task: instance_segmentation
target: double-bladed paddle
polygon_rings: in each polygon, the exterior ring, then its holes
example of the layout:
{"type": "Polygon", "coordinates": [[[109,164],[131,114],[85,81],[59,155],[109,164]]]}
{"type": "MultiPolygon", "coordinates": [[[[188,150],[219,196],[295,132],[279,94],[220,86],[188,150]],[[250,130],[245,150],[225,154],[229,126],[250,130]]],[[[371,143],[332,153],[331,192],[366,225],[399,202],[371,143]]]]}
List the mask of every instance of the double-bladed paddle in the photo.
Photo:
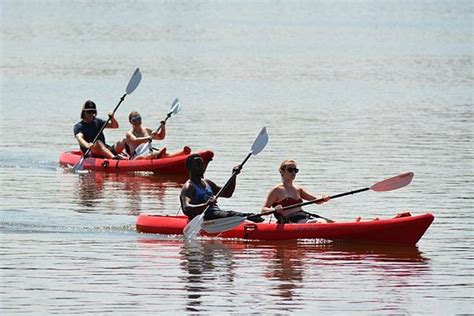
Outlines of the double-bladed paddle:
{"type": "MultiPolygon", "coordinates": [[[[382,192],[394,190],[401,188],[407,185],[411,182],[414,175],[411,171],[376,183],[370,187],[356,190],[335,195],[329,197],[329,199],[333,199],[337,198],[370,190],[377,192],[382,192]]],[[[206,221],[201,225],[203,230],[209,233],[217,233],[232,229],[245,221],[248,217],[233,216],[235,217],[229,217],[206,221]]],[[[282,211],[324,201],[324,198],[320,198],[287,206],[282,208],[282,211]]],[[[258,215],[269,215],[274,213],[277,211],[272,211],[270,212],[262,213],[258,215]]],[[[315,214],[309,214],[315,216],[322,217],[315,214]]]]}
{"type": "MultiPolygon", "coordinates": [[[[184,237],[187,239],[192,239],[196,237],[200,231],[203,224],[206,211],[209,209],[209,204],[204,211],[200,215],[195,217],[187,224],[183,230],[184,237]]],[[[265,127],[263,127],[254,142],[249,153],[240,165],[242,169],[244,165],[251,156],[259,154],[265,147],[268,142],[268,135],[265,127]]],[[[237,176],[235,170],[232,175],[228,180],[225,185],[221,188],[215,197],[217,199],[228,186],[233,178],[233,177],[237,176]]]]}
{"type": "MultiPolygon", "coordinates": [[[[135,150],[136,156],[142,156],[147,154],[153,151],[152,144],[153,137],[153,133],[149,138],[147,142],[145,143],[140,144],[135,150]]],[[[181,103],[177,97],[173,102],[170,108],[170,110],[167,114],[165,119],[164,120],[165,123],[170,118],[172,114],[176,114],[180,111],[181,103]]],[[[154,135],[160,132],[162,126],[160,122],[160,126],[154,131],[154,135]]]]}
{"type": "MultiPolygon", "coordinates": [[[[111,114],[114,115],[118,108],[124,100],[126,95],[130,94],[136,89],[140,82],[142,77],[141,73],[139,68],[137,68],[131,77],[127,86],[125,94],[121,97],[119,102],[111,114]]],[[[103,131],[111,119],[109,115],[109,117],[95,137],[92,143],[92,145],[81,158],[73,167],[73,171],[76,173],[80,172],[83,168],[85,158],[87,158],[91,151],[92,146],[96,143],[100,135],[103,131]]]]}

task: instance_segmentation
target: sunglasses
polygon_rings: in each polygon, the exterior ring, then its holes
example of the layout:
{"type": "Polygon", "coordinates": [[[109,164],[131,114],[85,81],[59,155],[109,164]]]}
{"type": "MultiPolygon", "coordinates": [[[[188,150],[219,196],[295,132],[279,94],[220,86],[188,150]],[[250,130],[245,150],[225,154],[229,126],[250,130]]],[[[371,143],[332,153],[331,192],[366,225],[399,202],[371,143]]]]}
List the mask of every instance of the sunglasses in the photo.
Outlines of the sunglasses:
{"type": "Polygon", "coordinates": [[[95,110],[84,110],[85,113],[91,114],[95,114],[98,112],[95,110]]]}
{"type": "Polygon", "coordinates": [[[133,122],[131,123],[141,122],[141,116],[135,116],[133,117],[132,117],[130,121],[133,122]]]}
{"type": "Polygon", "coordinates": [[[291,173],[295,173],[295,174],[299,172],[299,169],[297,168],[289,167],[285,169],[287,172],[291,173]]]}

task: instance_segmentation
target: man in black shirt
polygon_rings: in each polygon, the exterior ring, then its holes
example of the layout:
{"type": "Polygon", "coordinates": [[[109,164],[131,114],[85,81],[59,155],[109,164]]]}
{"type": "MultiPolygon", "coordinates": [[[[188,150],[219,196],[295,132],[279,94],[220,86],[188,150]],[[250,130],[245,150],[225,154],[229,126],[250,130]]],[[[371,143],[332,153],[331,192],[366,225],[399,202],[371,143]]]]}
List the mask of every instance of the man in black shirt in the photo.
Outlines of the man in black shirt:
{"type": "MultiPolygon", "coordinates": [[[[81,114],[81,121],[75,124],[73,131],[83,153],[84,153],[91,147],[91,157],[102,158],[116,159],[120,156],[116,155],[123,150],[123,146],[122,142],[119,142],[113,146],[106,145],[105,135],[101,132],[95,144],[92,143],[97,134],[106,122],[100,118],[96,118],[97,112],[96,105],[93,101],[87,100],[84,105],[81,114]]],[[[119,125],[112,112],[107,115],[109,115],[110,119],[106,127],[115,129],[119,127],[119,125]]]]}

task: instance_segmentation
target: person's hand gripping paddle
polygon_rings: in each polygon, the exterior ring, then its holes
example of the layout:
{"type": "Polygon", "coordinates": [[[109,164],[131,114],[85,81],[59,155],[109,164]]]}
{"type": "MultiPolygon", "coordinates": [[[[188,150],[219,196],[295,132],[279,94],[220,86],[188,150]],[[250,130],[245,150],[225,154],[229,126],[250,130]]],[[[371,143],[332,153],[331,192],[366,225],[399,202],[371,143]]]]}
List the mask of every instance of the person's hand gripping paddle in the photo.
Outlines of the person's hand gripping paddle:
{"type": "MultiPolygon", "coordinates": [[[[335,195],[329,197],[329,200],[370,190],[377,192],[382,192],[394,190],[404,187],[410,183],[414,175],[411,171],[391,178],[380,181],[369,187],[356,190],[335,195]]],[[[232,229],[245,221],[246,217],[235,216],[231,217],[216,219],[205,222],[202,226],[202,229],[208,233],[217,233],[232,229]]],[[[282,208],[282,211],[311,204],[325,201],[325,198],[321,198],[287,206],[282,208]]],[[[277,211],[272,211],[270,212],[262,213],[258,215],[269,215],[274,213],[277,211]]],[[[311,215],[322,218],[320,215],[312,214],[311,215]]]]}
{"type": "MultiPolygon", "coordinates": [[[[205,214],[209,206],[207,206],[203,213],[195,217],[187,224],[183,230],[183,234],[186,239],[192,239],[196,237],[199,233],[202,227],[204,220],[205,214]]],[[[263,127],[254,142],[248,155],[240,165],[242,169],[244,165],[251,156],[259,154],[265,147],[268,142],[268,135],[265,127],[263,127]]],[[[236,172],[235,171],[226,183],[219,191],[215,197],[217,199],[231,182],[232,178],[236,176],[236,172]]]]}
{"type": "MultiPolygon", "coordinates": [[[[136,156],[142,156],[151,153],[153,150],[152,144],[153,136],[154,134],[158,134],[160,131],[162,126],[160,123],[160,125],[155,131],[149,138],[147,142],[145,143],[140,144],[135,150],[136,156]]],[[[170,115],[177,114],[180,110],[181,104],[178,98],[176,98],[173,102],[168,113],[167,114],[165,119],[164,120],[165,123],[172,116],[170,115]]]]}
{"type": "MultiPolygon", "coordinates": [[[[130,94],[136,89],[140,82],[142,77],[140,70],[137,68],[131,77],[127,86],[125,94],[121,97],[119,102],[112,113],[113,116],[121,104],[124,100],[126,96],[130,94]]],[[[90,154],[92,146],[96,143],[100,135],[103,131],[111,119],[109,115],[109,117],[100,130],[97,134],[92,143],[92,145],[81,158],[73,167],[72,170],[76,173],[80,173],[83,169],[84,161],[90,154]]]]}

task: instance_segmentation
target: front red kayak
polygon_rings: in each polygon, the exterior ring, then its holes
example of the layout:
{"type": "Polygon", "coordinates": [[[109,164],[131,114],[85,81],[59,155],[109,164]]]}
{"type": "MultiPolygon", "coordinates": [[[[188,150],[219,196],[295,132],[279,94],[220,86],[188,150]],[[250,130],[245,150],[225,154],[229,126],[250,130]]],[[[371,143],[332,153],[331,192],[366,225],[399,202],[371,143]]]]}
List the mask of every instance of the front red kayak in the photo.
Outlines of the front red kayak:
{"type": "MultiPolygon", "coordinates": [[[[185,159],[191,154],[192,154],[189,148],[185,147],[185,150],[182,151],[163,158],[155,159],[129,160],[119,160],[96,158],[89,157],[84,160],[84,169],[88,170],[110,172],[128,172],[149,171],[164,174],[187,174],[187,170],[184,163],[185,159]]],[[[70,152],[64,152],[60,155],[59,162],[60,165],[66,167],[72,167],[82,158],[82,152],[78,151],[72,151],[70,152]]],[[[211,161],[214,155],[212,151],[207,150],[195,152],[195,153],[200,155],[206,165],[211,161]]]]}
{"type": "MultiPolygon", "coordinates": [[[[304,239],[316,239],[370,242],[415,245],[423,235],[435,218],[432,214],[425,214],[413,216],[409,213],[402,213],[390,219],[379,219],[367,221],[323,223],[287,224],[265,223],[255,223],[247,221],[232,229],[218,234],[209,234],[202,232],[206,236],[217,236],[221,238],[233,238],[259,240],[281,240],[304,239]]],[[[169,216],[140,214],[135,226],[138,232],[172,235],[181,235],[188,221],[186,216],[169,216]]]]}

